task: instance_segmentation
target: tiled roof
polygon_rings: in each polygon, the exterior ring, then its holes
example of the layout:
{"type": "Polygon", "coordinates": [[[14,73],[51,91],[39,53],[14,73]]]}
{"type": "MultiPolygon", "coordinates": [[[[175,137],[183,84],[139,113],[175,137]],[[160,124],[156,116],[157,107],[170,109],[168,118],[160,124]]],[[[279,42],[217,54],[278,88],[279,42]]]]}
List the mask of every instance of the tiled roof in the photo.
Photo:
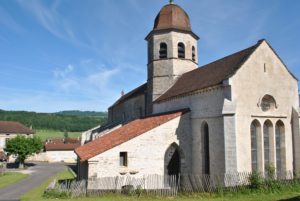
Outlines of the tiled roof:
{"type": "Polygon", "coordinates": [[[160,30],[174,28],[181,30],[191,31],[190,19],[189,18],[188,14],[179,6],[175,4],[168,4],[162,8],[155,19],[154,30],[160,30]]]}
{"type": "Polygon", "coordinates": [[[260,40],[257,44],[248,48],[228,56],[196,69],[188,72],[182,75],[173,86],[154,102],[159,102],[178,96],[190,93],[199,90],[218,85],[222,83],[222,81],[228,78],[235,73],[255,50],[264,40],[260,40]]]}
{"type": "Polygon", "coordinates": [[[80,146],[80,140],[76,138],[67,138],[65,139],[57,139],[49,140],[45,143],[44,147],[45,151],[66,151],[70,150],[70,151],[75,149],[80,146]]]}
{"type": "Polygon", "coordinates": [[[18,122],[8,121],[0,121],[0,134],[33,134],[34,132],[29,128],[18,122]]]}
{"type": "Polygon", "coordinates": [[[137,119],[124,125],[118,129],[115,130],[110,133],[103,136],[74,150],[79,157],[81,161],[85,161],[112,148],[117,146],[149,131],[167,122],[188,112],[190,109],[184,109],[179,111],[174,111],[166,113],[153,115],[149,116],[139,119],[137,119]]]}
{"type": "Polygon", "coordinates": [[[122,96],[114,103],[111,107],[118,105],[128,100],[129,99],[130,99],[139,95],[141,95],[145,94],[145,93],[147,89],[147,83],[144,84],[136,88],[122,96]]]}

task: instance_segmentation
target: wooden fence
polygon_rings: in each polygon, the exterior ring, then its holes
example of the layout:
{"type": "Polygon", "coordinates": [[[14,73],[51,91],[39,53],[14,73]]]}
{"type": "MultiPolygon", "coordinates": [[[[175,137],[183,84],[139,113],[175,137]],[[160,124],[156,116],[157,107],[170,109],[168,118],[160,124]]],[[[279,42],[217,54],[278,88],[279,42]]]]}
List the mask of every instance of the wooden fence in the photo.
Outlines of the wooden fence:
{"type": "MultiPolygon", "coordinates": [[[[234,173],[222,175],[196,175],[188,174],[176,176],[177,175],[172,176],[150,175],[140,177],[134,176],[118,176],[114,177],[92,178],[87,181],[65,181],[59,184],[50,184],[50,188],[55,188],[59,191],[69,193],[72,197],[85,196],[100,196],[107,193],[138,194],[143,193],[158,196],[163,196],[174,197],[180,192],[188,193],[203,192],[214,192],[225,191],[236,192],[246,188],[250,185],[250,178],[253,173],[247,172],[242,173],[234,173]]],[[[288,185],[296,182],[300,185],[300,180],[296,178],[294,172],[288,172],[281,175],[276,175],[274,179],[281,185],[288,185]]],[[[270,179],[270,176],[261,174],[261,178],[266,180],[270,179]]]]}
{"type": "Polygon", "coordinates": [[[3,176],[6,171],[6,163],[0,162],[0,177],[2,174],[3,176]]]}

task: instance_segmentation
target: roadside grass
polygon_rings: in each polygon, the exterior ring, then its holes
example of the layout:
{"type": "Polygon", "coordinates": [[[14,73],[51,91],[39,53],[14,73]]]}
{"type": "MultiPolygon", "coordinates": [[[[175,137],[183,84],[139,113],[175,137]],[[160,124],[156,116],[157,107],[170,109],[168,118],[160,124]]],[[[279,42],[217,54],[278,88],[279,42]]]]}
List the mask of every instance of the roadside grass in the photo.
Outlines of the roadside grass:
{"type": "MultiPolygon", "coordinates": [[[[36,136],[40,137],[42,140],[43,141],[44,141],[49,138],[64,138],[64,132],[51,130],[36,130],[35,133],[36,131],[36,136]]],[[[71,138],[75,138],[80,137],[81,133],[82,132],[68,132],[68,136],[71,138]]]]}
{"type": "Polygon", "coordinates": [[[0,188],[3,188],[18,182],[26,178],[28,175],[20,173],[12,172],[6,172],[8,173],[4,173],[4,175],[0,175],[0,188]]]}
{"type": "Polygon", "coordinates": [[[160,201],[300,201],[300,189],[294,188],[285,188],[277,192],[269,193],[254,191],[255,192],[227,193],[222,194],[212,193],[213,194],[207,193],[184,194],[177,196],[179,197],[171,198],[167,197],[167,198],[148,196],[149,195],[133,196],[129,196],[113,194],[108,194],[101,197],[88,197],[68,199],[47,199],[42,196],[44,191],[52,180],[57,179],[70,179],[74,178],[73,174],[69,170],[65,170],[59,173],[55,176],[47,180],[43,184],[22,196],[21,200],[24,201],[80,201],[153,201],[151,200],[160,201]]]}

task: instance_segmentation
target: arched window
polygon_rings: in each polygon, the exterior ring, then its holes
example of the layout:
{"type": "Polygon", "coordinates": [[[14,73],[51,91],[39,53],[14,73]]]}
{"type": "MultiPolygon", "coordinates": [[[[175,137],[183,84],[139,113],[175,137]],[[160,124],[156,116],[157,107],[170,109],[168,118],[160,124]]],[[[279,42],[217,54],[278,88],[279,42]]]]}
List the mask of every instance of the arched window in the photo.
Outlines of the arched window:
{"type": "Polygon", "coordinates": [[[257,142],[257,138],[260,131],[260,123],[256,120],[254,120],[251,124],[251,156],[251,163],[252,171],[257,171],[258,169],[258,159],[257,142]]]}
{"type": "Polygon", "coordinates": [[[271,161],[270,160],[270,148],[271,136],[273,132],[272,133],[273,129],[272,121],[268,120],[264,123],[263,129],[264,143],[264,164],[265,168],[269,166],[271,161]]]}
{"type": "Polygon", "coordinates": [[[265,112],[270,110],[274,110],[272,109],[276,108],[276,102],[273,96],[269,95],[265,95],[262,99],[261,102],[260,107],[261,105],[261,109],[265,112]]]}
{"type": "Polygon", "coordinates": [[[185,45],[182,43],[178,43],[178,58],[183,58],[184,60],[185,56],[185,45]]]}
{"type": "Polygon", "coordinates": [[[209,143],[209,128],[207,123],[205,121],[202,125],[202,145],[203,149],[202,149],[203,167],[203,173],[209,175],[210,173],[210,160],[209,143]]]}
{"type": "Polygon", "coordinates": [[[165,43],[161,43],[160,46],[159,55],[160,59],[164,59],[167,58],[167,44],[165,43]]]}
{"type": "Polygon", "coordinates": [[[194,45],[192,48],[192,60],[195,61],[196,61],[196,51],[194,45]]]}
{"type": "Polygon", "coordinates": [[[282,161],[282,148],[281,144],[283,140],[285,132],[285,128],[284,124],[280,119],[276,124],[275,130],[275,134],[276,150],[276,167],[277,173],[281,173],[282,169],[281,165],[282,161]]]}

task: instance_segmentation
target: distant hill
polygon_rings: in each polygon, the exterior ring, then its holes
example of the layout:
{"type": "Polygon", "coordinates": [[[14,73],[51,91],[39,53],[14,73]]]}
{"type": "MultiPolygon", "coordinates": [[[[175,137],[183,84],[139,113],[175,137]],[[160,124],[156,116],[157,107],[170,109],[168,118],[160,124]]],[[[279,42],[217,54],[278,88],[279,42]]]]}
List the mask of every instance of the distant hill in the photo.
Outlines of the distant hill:
{"type": "Polygon", "coordinates": [[[102,117],[107,118],[107,112],[103,112],[87,111],[71,110],[69,111],[61,111],[54,114],[66,115],[77,116],[94,117],[102,117]]]}
{"type": "Polygon", "coordinates": [[[0,110],[0,121],[17,121],[25,125],[34,129],[44,129],[60,131],[79,132],[87,130],[92,128],[98,125],[104,124],[107,120],[107,112],[98,112],[64,111],[56,113],[41,113],[22,111],[8,111],[0,110]]]}

